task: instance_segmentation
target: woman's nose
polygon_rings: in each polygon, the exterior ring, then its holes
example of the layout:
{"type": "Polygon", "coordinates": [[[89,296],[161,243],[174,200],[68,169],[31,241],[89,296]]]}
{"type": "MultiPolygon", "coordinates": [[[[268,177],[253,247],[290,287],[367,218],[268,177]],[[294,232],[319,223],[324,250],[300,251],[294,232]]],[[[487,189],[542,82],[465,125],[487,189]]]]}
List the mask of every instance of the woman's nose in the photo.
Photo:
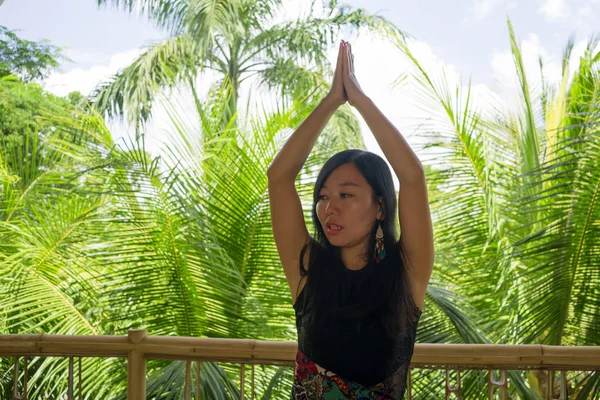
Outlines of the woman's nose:
{"type": "Polygon", "coordinates": [[[335,211],[337,213],[338,210],[337,203],[331,201],[331,200],[327,203],[326,210],[326,214],[328,215],[332,213],[332,211],[335,211]]]}

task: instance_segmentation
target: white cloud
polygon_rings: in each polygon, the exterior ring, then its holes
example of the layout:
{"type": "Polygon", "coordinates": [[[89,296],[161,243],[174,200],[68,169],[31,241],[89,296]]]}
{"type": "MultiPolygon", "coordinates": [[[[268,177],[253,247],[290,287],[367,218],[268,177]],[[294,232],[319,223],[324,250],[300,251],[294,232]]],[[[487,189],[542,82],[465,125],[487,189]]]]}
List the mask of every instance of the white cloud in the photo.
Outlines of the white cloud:
{"type": "MultiPolygon", "coordinates": [[[[86,96],[101,82],[117,73],[121,69],[129,65],[144,50],[140,49],[136,49],[125,52],[120,52],[112,55],[107,62],[95,65],[89,68],[75,68],[67,72],[53,72],[44,83],[45,89],[59,96],[64,96],[73,91],[79,91],[86,96]]],[[[72,57],[75,55],[87,60],[93,57],[97,57],[92,53],[78,52],[69,55],[72,57]]],[[[75,57],[72,61],[76,62],[75,57]]]]}
{"type": "Polygon", "coordinates": [[[517,0],[475,0],[471,7],[470,6],[470,10],[475,16],[476,20],[482,20],[489,16],[494,11],[499,8],[503,8],[505,12],[511,11],[516,9],[518,5],[517,0]]]}
{"type": "Polygon", "coordinates": [[[92,51],[88,51],[84,49],[76,48],[67,48],[64,53],[73,63],[64,63],[61,68],[70,70],[75,65],[93,65],[102,63],[106,61],[106,57],[104,54],[92,51]]]}
{"type": "MultiPolygon", "coordinates": [[[[426,141],[414,133],[417,127],[431,117],[430,113],[422,108],[416,98],[414,88],[410,85],[392,88],[392,83],[401,75],[411,69],[412,63],[391,43],[376,37],[369,33],[361,33],[359,37],[342,36],[335,39],[336,44],[342,38],[351,42],[355,61],[355,70],[358,81],[365,92],[408,141],[414,150],[426,141]]],[[[258,79],[252,78],[244,82],[240,89],[240,119],[244,120],[246,112],[245,106],[252,95],[249,113],[273,110],[277,103],[276,94],[267,92],[264,87],[258,90],[258,79]]],[[[165,106],[157,103],[153,111],[153,118],[147,129],[149,142],[154,144],[153,148],[165,150],[171,138],[178,135],[169,118],[165,106]]],[[[436,77],[443,66],[448,72],[448,83],[451,87],[458,83],[456,68],[449,64],[445,64],[438,59],[429,45],[423,42],[410,41],[411,50],[423,65],[436,77]]],[[[181,118],[186,131],[197,132],[199,128],[193,101],[183,86],[167,97],[177,111],[177,117],[181,118]]],[[[385,158],[384,154],[371,130],[358,111],[353,109],[359,121],[367,149],[385,158]]],[[[197,79],[204,85],[198,92],[205,93],[209,87],[218,77],[214,74],[197,79]]],[[[337,59],[338,49],[337,45],[329,49],[327,57],[334,67],[337,59]]],[[[489,92],[484,85],[480,85],[479,92],[489,92]]],[[[397,189],[399,182],[394,177],[397,189]]],[[[426,156],[421,151],[419,156],[426,156]]]]}
{"type": "Polygon", "coordinates": [[[569,6],[565,0],[545,0],[543,5],[540,7],[539,11],[544,14],[547,20],[552,21],[560,19],[565,19],[569,16],[571,11],[569,6]]]}
{"type": "MultiPolygon", "coordinates": [[[[441,132],[448,133],[452,130],[449,116],[444,113],[440,101],[432,99],[428,88],[424,88],[410,75],[417,70],[413,63],[392,44],[380,39],[361,34],[358,39],[350,39],[355,57],[356,74],[362,88],[382,112],[402,134],[423,163],[428,163],[432,160],[438,159],[442,149],[425,149],[421,146],[430,141],[428,135],[432,132],[441,132]],[[400,86],[392,89],[392,84],[400,75],[408,74],[409,78],[400,86]]],[[[409,40],[408,47],[423,68],[429,75],[438,89],[448,90],[451,101],[456,101],[463,106],[466,101],[466,79],[461,81],[462,72],[455,66],[440,59],[430,45],[421,41],[409,40]],[[455,99],[455,90],[458,86],[461,90],[463,98],[455,99]]],[[[486,84],[472,84],[471,89],[471,109],[486,110],[487,101],[496,96],[486,84]]],[[[382,156],[385,156],[375,137],[359,112],[354,110],[360,122],[367,149],[382,156]]],[[[394,174],[394,180],[397,188],[398,184],[394,174]]]]}
{"type": "Polygon", "coordinates": [[[585,4],[585,5],[581,7],[578,11],[578,14],[579,16],[584,18],[592,16],[593,10],[591,4],[585,4]]]}
{"type": "MultiPolygon", "coordinates": [[[[59,96],[64,96],[73,91],[78,91],[85,95],[87,95],[101,82],[109,78],[115,74],[121,69],[131,64],[131,62],[140,55],[143,49],[136,49],[117,53],[113,55],[106,61],[92,66],[88,68],[75,68],[65,72],[55,71],[43,83],[45,89],[59,96]]],[[[122,145],[122,140],[127,137],[134,137],[133,131],[126,125],[117,121],[107,121],[107,125],[115,141],[122,145]]],[[[66,53],[74,62],[87,62],[101,58],[101,55],[83,50],[71,50],[66,53]]],[[[153,151],[156,148],[155,144],[150,143],[150,147],[153,151]]]]}
{"type": "Polygon", "coordinates": [[[600,0],[580,0],[579,4],[573,6],[573,9],[577,11],[572,13],[572,19],[569,20],[576,28],[578,32],[587,32],[594,33],[597,29],[597,15],[600,15],[600,0]]]}
{"type": "MultiPolygon", "coordinates": [[[[334,43],[339,43],[340,38],[351,42],[355,60],[356,75],[362,87],[383,113],[398,128],[414,150],[425,141],[416,133],[418,126],[431,118],[431,110],[424,109],[418,100],[413,83],[393,89],[391,84],[401,75],[411,70],[413,64],[389,42],[378,38],[367,32],[361,32],[359,37],[350,37],[346,34],[335,39],[334,43]]],[[[140,54],[141,50],[134,50],[123,53],[117,53],[104,63],[99,63],[89,68],[77,68],[65,73],[55,73],[48,80],[46,84],[48,90],[60,95],[64,95],[75,89],[87,94],[101,81],[111,76],[127,65],[140,54]]],[[[160,154],[168,145],[170,136],[176,135],[175,128],[166,109],[170,107],[157,100],[153,110],[153,118],[147,127],[147,149],[154,155],[160,154]]],[[[410,41],[410,48],[422,65],[437,79],[443,69],[447,74],[447,84],[450,89],[460,85],[457,68],[440,60],[428,44],[420,41],[410,41]]],[[[175,107],[186,129],[195,132],[199,130],[194,104],[188,91],[179,87],[166,97],[175,107]]],[[[275,103],[274,94],[256,91],[256,80],[250,79],[241,86],[239,103],[241,107],[246,105],[251,95],[254,109],[249,112],[258,111],[263,104],[268,112],[275,103]]],[[[367,149],[380,155],[385,156],[374,136],[358,111],[354,110],[360,122],[367,149]]],[[[107,121],[115,140],[133,136],[133,129],[115,121],[107,121]]],[[[217,77],[213,74],[203,76],[198,79],[200,93],[205,93],[217,77]]],[[[473,85],[473,93],[482,98],[492,93],[486,85],[473,85]]],[[[333,66],[337,58],[338,45],[333,45],[327,55],[333,66]]],[[[307,13],[307,7],[301,8],[286,15],[287,19],[298,17],[294,14],[307,13]]],[[[81,59],[89,59],[91,55],[80,52],[81,59]]],[[[243,121],[245,109],[241,108],[240,116],[243,121]]]]}
{"type": "MultiPolygon", "coordinates": [[[[346,34],[335,39],[335,44],[342,38],[352,42],[355,59],[357,76],[364,90],[411,144],[417,144],[422,139],[414,136],[415,128],[428,117],[416,101],[413,89],[403,88],[391,89],[392,82],[410,68],[410,63],[392,44],[377,38],[368,33],[361,33],[360,37],[350,37],[346,34]]],[[[130,64],[143,50],[139,49],[115,54],[105,62],[99,62],[88,68],[75,68],[67,72],[55,72],[46,81],[46,89],[59,95],[65,95],[74,90],[87,94],[95,88],[98,83],[112,76],[120,69],[130,64]]],[[[147,126],[147,148],[156,155],[168,142],[169,134],[173,134],[174,128],[167,111],[169,105],[163,100],[156,101],[153,111],[153,117],[147,126]]],[[[183,86],[165,96],[175,107],[188,129],[198,129],[194,104],[188,91],[183,86]]],[[[274,94],[256,90],[257,84],[256,79],[248,79],[240,89],[239,106],[245,105],[251,95],[255,109],[251,113],[264,104],[266,111],[275,105],[274,94]]],[[[306,1],[284,0],[284,7],[280,8],[281,14],[275,17],[275,22],[289,21],[308,14],[312,2],[306,1]]],[[[442,64],[436,57],[431,47],[423,42],[413,41],[410,48],[426,67],[439,70],[442,64]]],[[[355,111],[361,123],[366,145],[369,150],[384,156],[375,138],[361,116],[355,111]]],[[[106,121],[116,139],[133,136],[133,130],[126,125],[116,121],[106,121]]],[[[91,63],[97,61],[97,54],[90,53],[83,49],[71,50],[69,55],[76,63],[91,63]]],[[[199,93],[205,93],[218,77],[213,74],[198,78],[199,93]]],[[[338,46],[334,45],[329,49],[328,58],[334,66],[337,56],[338,46]]],[[[312,15],[323,15],[323,9],[312,9],[312,15]]],[[[454,79],[456,72],[452,66],[445,66],[451,69],[450,78],[454,79]]],[[[486,0],[495,4],[507,0],[486,0]]],[[[240,109],[242,119],[246,110],[240,109]]]]}
{"type": "Polygon", "coordinates": [[[488,16],[497,5],[503,1],[501,0],[476,0],[472,8],[475,14],[477,20],[481,20],[488,16]]]}

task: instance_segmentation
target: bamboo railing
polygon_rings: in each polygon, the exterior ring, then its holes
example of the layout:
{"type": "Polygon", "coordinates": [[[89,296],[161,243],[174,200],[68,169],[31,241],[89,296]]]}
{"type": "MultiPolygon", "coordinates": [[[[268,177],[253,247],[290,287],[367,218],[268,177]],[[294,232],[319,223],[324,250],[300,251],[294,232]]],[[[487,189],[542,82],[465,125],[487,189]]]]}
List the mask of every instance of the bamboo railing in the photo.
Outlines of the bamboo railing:
{"type": "MultiPolygon", "coordinates": [[[[69,376],[68,399],[74,399],[73,358],[78,356],[81,370],[81,357],[115,357],[128,358],[128,400],[141,400],[146,398],[146,359],[173,359],[186,361],[184,396],[186,400],[191,399],[191,368],[193,360],[198,363],[196,370],[196,395],[200,393],[199,363],[203,361],[222,362],[241,364],[240,377],[240,399],[244,399],[246,366],[251,364],[251,399],[254,400],[254,368],[255,364],[268,365],[294,366],[297,348],[297,342],[283,342],[246,339],[222,339],[181,337],[147,336],[145,329],[129,331],[127,336],[75,336],[42,334],[0,335],[0,357],[15,357],[13,400],[27,400],[27,363],[22,384],[23,393],[17,393],[17,384],[19,377],[18,358],[24,356],[48,356],[69,357],[69,376]]],[[[600,370],[600,347],[576,347],[531,345],[416,344],[410,368],[446,369],[446,400],[454,393],[456,399],[461,399],[460,374],[462,370],[480,369],[488,371],[488,398],[492,399],[497,388],[501,400],[508,400],[508,382],[505,371],[530,369],[550,371],[560,371],[561,400],[567,400],[567,386],[566,371],[585,370],[600,370]],[[450,373],[456,371],[456,384],[450,384],[450,373]],[[500,380],[494,378],[494,371],[500,371],[500,380]]],[[[409,369],[406,399],[410,400],[412,381],[409,369]]],[[[552,399],[551,393],[545,393],[546,399],[552,399]]]]}

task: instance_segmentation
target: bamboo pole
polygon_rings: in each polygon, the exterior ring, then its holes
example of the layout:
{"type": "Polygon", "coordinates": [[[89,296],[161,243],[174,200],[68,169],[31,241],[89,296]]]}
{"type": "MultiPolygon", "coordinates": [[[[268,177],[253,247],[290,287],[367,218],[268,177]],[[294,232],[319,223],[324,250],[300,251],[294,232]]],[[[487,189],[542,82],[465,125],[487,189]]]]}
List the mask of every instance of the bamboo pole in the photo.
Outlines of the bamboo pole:
{"type": "Polygon", "coordinates": [[[78,361],[78,377],[79,375],[78,382],[78,386],[79,400],[82,400],[82,359],[83,358],[79,357],[78,361]]]}
{"type": "Polygon", "coordinates": [[[191,371],[192,361],[188,360],[186,363],[185,377],[184,386],[184,400],[189,400],[191,399],[190,394],[191,396],[191,371]]]}
{"type": "MultiPolygon", "coordinates": [[[[133,349],[129,352],[128,357],[128,400],[146,400],[146,362],[143,351],[133,349]]],[[[132,345],[139,345],[146,337],[146,329],[139,329],[137,330],[129,330],[128,338],[132,345]]]]}
{"type": "Polygon", "coordinates": [[[70,400],[74,400],[74,362],[73,357],[69,357],[68,366],[68,380],[67,399],[70,400]]]}
{"type": "MultiPolygon", "coordinates": [[[[217,339],[205,338],[145,336],[144,330],[132,331],[126,336],[68,336],[39,334],[35,335],[0,335],[0,357],[14,356],[111,357],[128,357],[132,354],[142,354],[144,359],[171,359],[199,361],[203,360],[244,364],[282,365],[293,366],[298,347],[296,342],[283,342],[246,339],[217,339]]],[[[414,368],[444,369],[462,367],[473,369],[483,369],[596,370],[600,369],[600,347],[587,346],[510,345],[464,344],[416,344],[410,366],[414,368]]]]}
{"type": "Polygon", "coordinates": [[[255,394],[255,376],[254,378],[255,370],[255,365],[253,364],[251,364],[251,400],[254,400],[255,394]]]}
{"type": "Polygon", "coordinates": [[[245,364],[241,364],[240,373],[240,400],[244,400],[245,384],[245,364]]]}
{"type": "Polygon", "coordinates": [[[19,365],[19,357],[15,357],[14,366],[13,392],[12,396],[13,400],[27,400],[28,378],[28,361],[26,357],[24,359],[24,379],[22,387],[22,394],[18,394],[19,365]]]}
{"type": "Polygon", "coordinates": [[[567,383],[566,372],[565,370],[561,370],[561,375],[560,382],[561,380],[560,391],[560,395],[559,400],[567,400],[567,395],[568,397],[567,390],[567,383]]]}
{"type": "Polygon", "coordinates": [[[201,364],[200,361],[196,361],[196,395],[195,400],[200,400],[201,398],[201,377],[200,372],[201,372],[200,368],[201,364]]]}
{"type": "Polygon", "coordinates": [[[461,370],[456,370],[457,380],[455,385],[450,385],[450,370],[446,370],[446,374],[445,397],[446,400],[450,399],[452,393],[456,396],[453,398],[460,400],[462,399],[461,384],[461,370]]]}
{"type": "Polygon", "coordinates": [[[500,377],[497,381],[494,376],[494,370],[488,370],[488,398],[493,400],[494,396],[494,391],[497,386],[500,392],[499,396],[500,400],[508,400],[508,389],[507,370],[500,370],[500,377]]]}

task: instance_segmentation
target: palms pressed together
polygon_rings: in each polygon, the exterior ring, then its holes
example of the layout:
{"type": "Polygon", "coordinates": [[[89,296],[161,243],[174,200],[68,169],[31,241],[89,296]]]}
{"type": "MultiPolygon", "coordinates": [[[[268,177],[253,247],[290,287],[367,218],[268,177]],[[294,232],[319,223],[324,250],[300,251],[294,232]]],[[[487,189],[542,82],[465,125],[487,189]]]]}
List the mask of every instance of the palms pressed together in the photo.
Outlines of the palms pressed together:
{"type": "Polygon", "coordinates": [[[335,101],[338,106],[344,104],[347,100],[350,105],[355,106],[358,101],[366,96],[359,84],[356,77],[354,67],[354,57],[350,43],[342,40],[340,44],[335,73],[331,89],[329,94],[335,101]]]}

